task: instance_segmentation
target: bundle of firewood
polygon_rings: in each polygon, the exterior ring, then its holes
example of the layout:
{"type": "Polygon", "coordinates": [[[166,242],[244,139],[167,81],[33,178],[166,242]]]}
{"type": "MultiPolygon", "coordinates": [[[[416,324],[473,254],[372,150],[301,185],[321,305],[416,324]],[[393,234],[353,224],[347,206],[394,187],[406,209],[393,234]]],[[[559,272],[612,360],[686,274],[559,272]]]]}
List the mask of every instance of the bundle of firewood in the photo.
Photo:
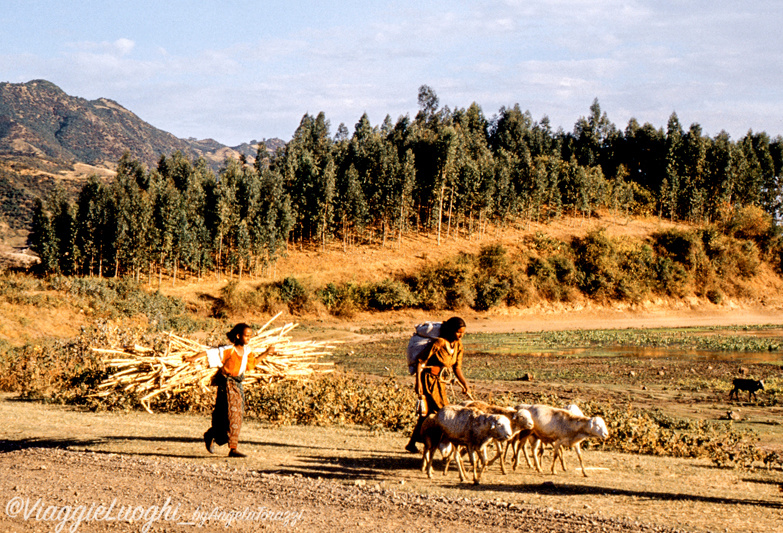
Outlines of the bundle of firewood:
{"type": "MultiPolygon", "coordinates": [[[[185,362],[183,358],[203,352],[209,348],[195,341],[168,333],[165,351],[138,345],[121,349],[91,348],[97,352],[106,354],[105,364],[112,370],[111,375],[98,385],[98,390],[93,396],[108,396],[119,391],[129,392],[138,396],[143,407],[151,413],[150,401],[160,395],[169,395],[197,388],[206,390],[217,369],[208,367],[206,354],[191,362],[185,362]]],[[[317,375],[333,371],[333,363],[320,361],[321,356],[330,355],[332,346],[324,342],[306,341],[293,341],[287,334],[297,326],[290,323],[280,327],[268,329],[279,313],[257,331],[248,343],[255,354],[263,353],[268,347],[274,347],[274,353],[268,354],[257,360],[255,369],[245,372],[244,386],[263,385],[279,381],[308,379],[317,375]]]]}

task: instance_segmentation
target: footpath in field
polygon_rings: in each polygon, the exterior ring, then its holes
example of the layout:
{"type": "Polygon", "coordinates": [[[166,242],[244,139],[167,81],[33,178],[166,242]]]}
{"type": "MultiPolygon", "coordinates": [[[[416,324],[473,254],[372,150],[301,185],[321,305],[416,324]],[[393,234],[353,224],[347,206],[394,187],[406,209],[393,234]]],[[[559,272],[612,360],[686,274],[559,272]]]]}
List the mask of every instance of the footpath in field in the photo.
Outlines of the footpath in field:
{"type": "Polygon", "coordinates": [[[455,531],[516,531],[520,530],[629,532],[634,531],[778,531],[783,502],[775,472],[766,478],[714,467],[707,462],[585,451],[589,477],[581,477],[570,453],[570,471],[553,476],[524,469],[504,476],[494,467],[484,475],[481,486],[460,483],[455,472],[429,480],[419,471],[419,458],[403,451],[405,436],[361,428],[275,427],[248,421],[242,431],[241,446],[251,456],[240,461],[206,453],[200,435],[209,423],[205,416],[133,413],[92,413],[22,401],[0,395],[0,490],[3,495],[0,532],[55,531],[59,522],[67,522],[59,531],[94,531],[184,531],[335,530],[418,531],[436,529],[455,531]],[[75,518],[80,505],[90,520],[75,518]]]}

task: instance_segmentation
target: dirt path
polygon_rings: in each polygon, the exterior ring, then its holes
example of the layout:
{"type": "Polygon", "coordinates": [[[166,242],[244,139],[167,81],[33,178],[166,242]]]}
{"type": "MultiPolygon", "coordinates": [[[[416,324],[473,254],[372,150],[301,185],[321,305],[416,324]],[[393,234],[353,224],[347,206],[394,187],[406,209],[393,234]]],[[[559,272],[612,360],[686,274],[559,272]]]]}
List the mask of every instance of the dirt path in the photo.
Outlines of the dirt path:
{"type": "Polygon", "coordinates": [[[204,416],[136,413],[87,413],[59,407],[16,401],[7,395],[0,397],[0,491],[4,496],[0,513],[0,532],[52,532],[63,521],[62,531],[102,532],[107,531],[337,531],[356,530],[400,532],[434,530],[462,531],[641,532],[695,531],[778,532],[783,505],[780,472],[753,474],[714,468],[702,461],[642,457],[589,450],[584,453],[590,476],[584,479],[574,468],[575,457],[569,456],[572,469],[556,476],[523,470],[503,476],[497,470],[488,471],[479,487],[459,483],[455,473],[429,480],[420,473],[418,457],[402,452],[405,436],[363,428],[273,427],[248,420],[240,441],[249,458],[239,460],[207,455],[199,436],[208,423],[204,416]],[[66,505],[74,510],[81,504],[89,520],[63,520],[66,505]],[[133,522],[125,519],[128,512],[137,514],[133,522]],[[96,520],[107,515],[120,521],[96,520]],[[226,523],[233,515],[235,519],[229,528],[226,523]]]}

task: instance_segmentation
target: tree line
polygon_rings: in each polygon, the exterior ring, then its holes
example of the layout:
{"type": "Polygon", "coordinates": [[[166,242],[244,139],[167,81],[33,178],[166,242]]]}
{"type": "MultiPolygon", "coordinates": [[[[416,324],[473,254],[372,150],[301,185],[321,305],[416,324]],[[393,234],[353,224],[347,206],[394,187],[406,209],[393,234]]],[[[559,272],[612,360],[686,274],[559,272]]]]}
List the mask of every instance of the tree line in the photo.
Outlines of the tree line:
{"type": "Polygon", "coordinates": [[[119,160],[116,177],[108,184],[91,177],[73,202],[60,191],[35,202],[30,245],[41,256],[41,272],[79,275],[162,275],[163,270],[176,277],[182,269],[199,276],[208,271],[256,272],[272,263],[289,243],[324,246],[338,238],[345,246],[367,240],[384,243],[413,231],[434,232],[438,238],[482,233],[490,222],[502,226],[515,221],[543,221],[566,214],[590,217],[601,207],[628,215],[650,215],[706,224],[728,210],[749,206],[759,206],[777,221],[781,212],[781,169],[783,165],[783,138],[750,131],[736,142],[724,131],[709,138],[695,122],[686,132],[673,112],[665,129],[631,119],[624,131],[615,127],[595,99],[588,115],[577,120],[572,132],[553,131],[547,116],[538,121],[515,105],[487,118],[478,104],[452,110],[441,106],[433,89],[425,85],[418,92],[419,111],[413,119],[406,115],[393,122],[388,115],[380,126],[373,126],[365,113],[351,132],[341,123],[333,136],[325,114],[305,114],[289,142],[271,155],[261,143],[254,163],[228,158],[219,172],[212,172],[202,160],[191,161],[180,153],[161,157],[156,168],[146,168],[126,154],[119,160]]]}

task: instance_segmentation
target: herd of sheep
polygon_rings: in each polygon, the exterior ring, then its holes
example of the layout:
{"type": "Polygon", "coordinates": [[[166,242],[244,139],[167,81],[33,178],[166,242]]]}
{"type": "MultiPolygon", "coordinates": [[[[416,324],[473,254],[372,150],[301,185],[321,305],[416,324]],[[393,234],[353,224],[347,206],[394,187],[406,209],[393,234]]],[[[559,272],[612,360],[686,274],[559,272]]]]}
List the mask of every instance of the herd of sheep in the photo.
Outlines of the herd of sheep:
{"type": "Polygon", "coordinates": [[[436,413],[429,415],[422,426],[422,435],[424,443],[422,469],[431,479],[434,451],[439,450],[444,459],[444,474],[452,459],[456,462],[461,482],[467,479],[460,455],[466,451],[473,470],[473,483],[478,484],[485,468],[496,460],[500,460],[501,470],[505,474],[505,456],[509,449],[513,451],[513,469],[518,465],[520,452],[524,456],[529,467],[533,468],[525,446],[530,445],[536,470],[541,472],[540,456],[544,445],[553,445],[553,457],[551,471],[554,475],[558,457],[563,470],[566,470],[563,457],[564,449],[574,448],[581,464],[582,474],[586,475],[579,443],[592,436],[603,440],[610,436],[605,421],[600,417],[585,417],[579,407],[573,404],[564,409],[539,404],[502,407],[476,401],[470,401],[459,405],[447,405],[436,413]],[[497,453],[492,460],[488,459],[487,450],[493,443],[497,453]]]}

